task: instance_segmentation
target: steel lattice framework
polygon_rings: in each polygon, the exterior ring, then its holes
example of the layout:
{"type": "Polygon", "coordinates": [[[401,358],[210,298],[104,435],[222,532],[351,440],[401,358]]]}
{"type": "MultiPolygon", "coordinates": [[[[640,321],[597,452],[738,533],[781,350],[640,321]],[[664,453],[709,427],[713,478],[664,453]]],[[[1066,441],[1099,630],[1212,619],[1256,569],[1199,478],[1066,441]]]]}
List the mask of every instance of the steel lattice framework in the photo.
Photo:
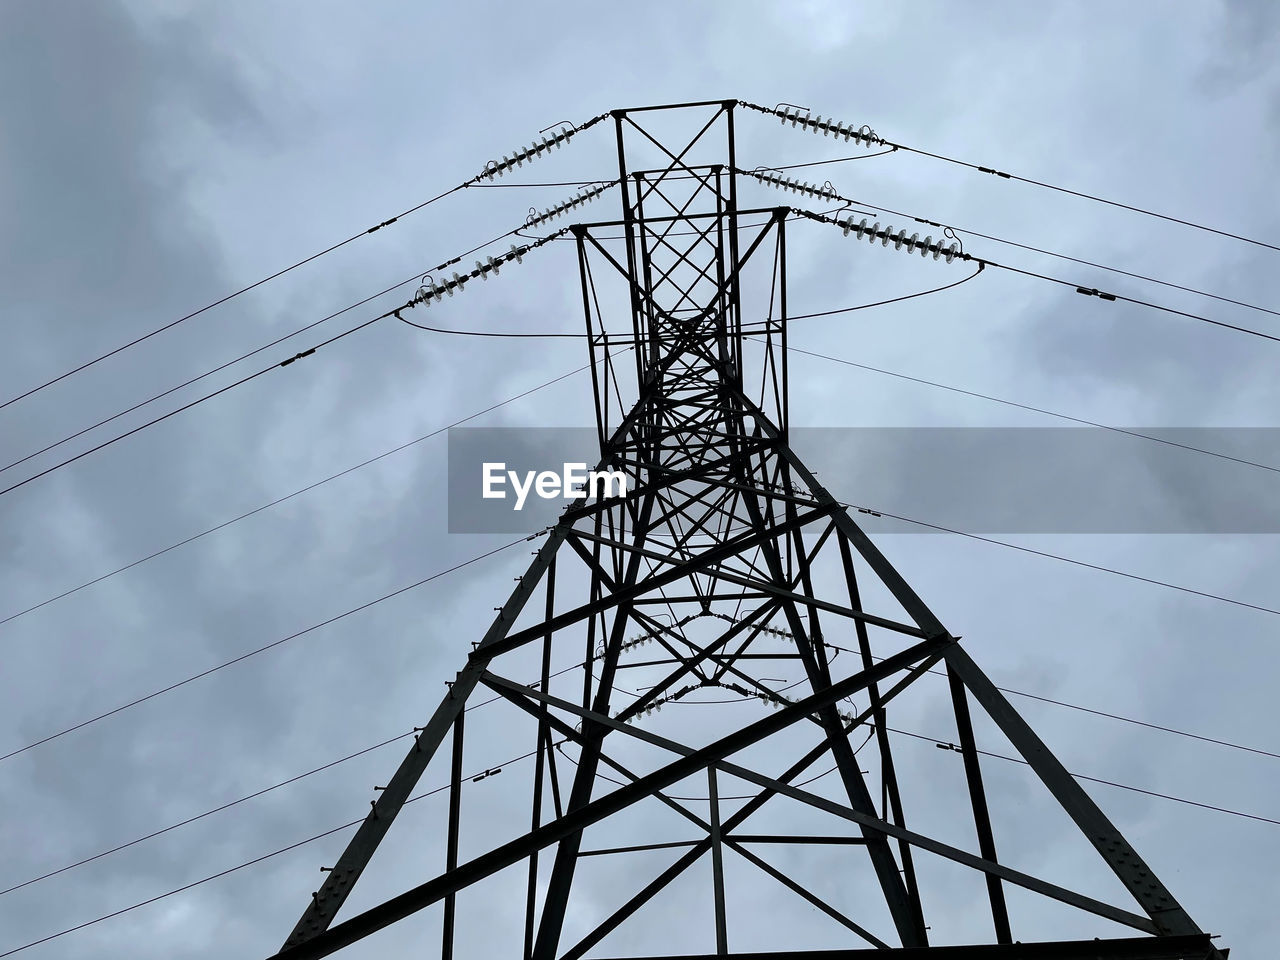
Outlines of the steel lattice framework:
{"type": "MultiPolygon", "coordinates": [[[[623,470],[631,481],[627,496],[579,501],[561,515],[282,948],[287,960],[325,956],[427,907],[442,904],[441,957],[453,957],[458,894],[503,870],[524,876],[524,958],[577,960],[626,923],[663,923],[653,898],[698,864],[707,889],[707,939],[715,956],[779,957],[734,941],[726,872],[756,869],[845,929],[846,948],[784,954],[848,960],[862,956],[1000,958],[1223,958],[1204,933],[867,535],[792,451],[787,433],[787,207],[740,208],[732,101],[615,111],[622,219],[574,226],[591,354],[601,469],[623,470]],[[1000,731],[1129,895],[1123,906],[1043,879],[1001,862],[975,738],[976,718],[1000,731]],[[465,706],[482,688],[505,699],[537,748],[524,826],[465,860],[460,857],[465,706]],[[893,706],[931,670],[946,674],[944,698],[964,767],[953,813],[968,823],[964,847],[910,827],[890,726],[893,706]],[[335,924],[335,916],[444,741],[451,740],[451,787],[443,871],[410,891],[335,924]],[[967,946],[932,946],[923,859],[955,864],[981,892],[991,941],[967,946]],[[621,864],[610,875],[633,892],[571,938],[565,923],[587,857],[620,864],[640,850],[669,858],[657,875],[634,876],[621,864]],[[762,854],[788,844],[821,844],[840,853],[840,871],[859,883],[856,910],[842,910],[762,854]],[[1096,924],[1104,939],[1017,943],[1028,935],[1011,908],[1033,895],[1069,906],[1096,924]],[[656,806],[672,813],[687,832],[678,840],[636,836],[636,842],[588,849],[583,837],[619,838],[624,813],[656,806]],[[655,709],[712,689],[738,696],[722,723],[660,725],[655,709]],[[673,148],[651,132],[654,111],[697,120],[695,133],[673,148]],[[553,677],[553,655],[566,650],[587,660],[578,675],[553,677]],[[541,666],[539,681],[516,681],[508,666],[520,656],[541,666]],[[620,678],[642,675],[652,684],[620,707],[620,678]],[[801,677],[785,694],[765,675],[786,669],[801,677]],[[617,310],[599,302],[604,275],[618,284],[617,310]],[[629,326],[608,327],[609,319],[629,316],[629,326]],[[811,787],[824,767],[834,775],[811,787]]],[[[707,955],[671,929],[668,956],[707,955]]]]}

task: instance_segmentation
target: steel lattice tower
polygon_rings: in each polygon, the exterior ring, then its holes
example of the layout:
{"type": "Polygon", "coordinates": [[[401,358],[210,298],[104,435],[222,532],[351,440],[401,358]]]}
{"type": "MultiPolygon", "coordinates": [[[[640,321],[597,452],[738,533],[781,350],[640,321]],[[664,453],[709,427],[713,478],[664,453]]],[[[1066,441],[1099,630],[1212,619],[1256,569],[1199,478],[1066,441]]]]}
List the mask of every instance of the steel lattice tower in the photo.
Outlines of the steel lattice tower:
{"type": "Polygon", "coordinates": [[[861,528],[795,455],[788,441],[786,207],[739,208],[733,101],[614,111],[622,204],[621,220],[574,225],[592,364],[601,469],[622,470],[630,480],[627,496],[579,501],[561,515],[303,915],[278,956],[292,960],[325,956],[428,906],[443,905],[441,957],[453,957],[457,895],[502,870],[527,876],[523,956],[540,960],[605,955],[595,946],[626,923],[663,924],[654,897],[698,864],[708,889],[706,951],[671,934],[669,956],[951,957],[980,958],[1225,958],[861,528]],[[1061,886],[1001,863],[974,732],[979,715],[1013,746],[1073,829],[1128,892],[1123,906],[1061,886]],[[462,858],[464,708],[477,693],[499,693],[524,720],[523,737],[537,748],[525,822],[466,860],[462,858]],[[437,877],[335,925],[336,914],[423,774],[448,738],[453,752],[444,867],[437,877]],[[912,828],[891,735],[893,707],[908,691],[933,684],[928,695],[945,702],[963,764],[963,787],[951,798],[955,821],[967,824],[965,847],[912,828]],[[766,952],[735,940],[725,874],[737,869],[761,871],[848,931],[843,950],[766,952]],[[989,941],[969,946],[930,946],[930,901],[921,861],[933,857],[965,871],[988,912],[989,941]],[[566,918],[587,856],[613,863],[643,849],[668,855],[665,870],[631,879],[632,893],[582,936],[566,937],[566,918]],[[756,852],[795,843],[828,845],[840,855],[840,870],[874,893],[846,913],[756,852]],[[1077,909],[1104,938],[1031,943],[1013,908],[1034,895],[1077,909]],[[584,849],[584,836],[616,841],[610,827],[640,805],[660,805],[686,827],[686,837],[584,849]],[[743,704],[721,722],[660,728],[654,709],[710,689],[732,692],[743,704]],[[696,120],[688,140],[670,148],[649,130],[656,112],[696,120]],[[617,701],[623,675],[649,677],[653,685],[623,706],[617,701]],[[552,677],[553,654],[587,658],[576,677],[552,677]],[[514,681],[509,663],[541,664],[537,682],[514,681]],[[784,694],[771,685],[780,669],[796,670],[803,681],[784,694]],[[604,276],[617,284],[616,302],[599,302],[604,276]],[[725,797],[727,784],[749,789],[749,799],[725,797]],[[805,787],[825,767],[832,771],[821,789],[805,787]],[[701,793],[696,803],[673,795],[674,786],[701,793]],[[945,685],[921,679],[930,671],[945,673],[945,685]],[[629,315],[629,328],[606,325],[629,315]]]}

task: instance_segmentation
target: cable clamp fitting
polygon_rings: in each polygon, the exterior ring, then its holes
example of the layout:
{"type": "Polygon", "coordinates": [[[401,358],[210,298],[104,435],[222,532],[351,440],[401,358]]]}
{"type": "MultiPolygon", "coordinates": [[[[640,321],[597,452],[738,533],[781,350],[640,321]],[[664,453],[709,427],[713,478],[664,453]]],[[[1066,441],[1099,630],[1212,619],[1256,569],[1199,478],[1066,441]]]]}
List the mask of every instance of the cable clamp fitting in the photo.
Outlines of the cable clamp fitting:
{"type": "Polygon", "coordinates": [[[283,361],[279,365],[280,367],[284,367],[295,362],[296,361],[311,355],[317,351],[314,347],[310,349],[299,353],[294,356],[283,361]]]}
{"type": "Polygon", "coordinates": [[[1116,295],[1101,291],[1096,288],[1077,287],[1075,292],[1087,296],[1096,296],[1103,300],[1110,301],[1114,301],[1117,299],[1116,295]]]}

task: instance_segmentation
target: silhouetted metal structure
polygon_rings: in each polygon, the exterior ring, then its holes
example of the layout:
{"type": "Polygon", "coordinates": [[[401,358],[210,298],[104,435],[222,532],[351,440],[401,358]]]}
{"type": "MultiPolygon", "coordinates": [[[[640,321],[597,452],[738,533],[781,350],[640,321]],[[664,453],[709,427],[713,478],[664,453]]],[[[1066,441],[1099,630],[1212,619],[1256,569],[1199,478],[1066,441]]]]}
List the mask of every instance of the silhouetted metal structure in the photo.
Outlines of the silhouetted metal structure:
{"type": "MultiPolygon", "coordinates": [[[[574,226],[591,354],[601,469],[624,470],[631,482],[627,496],[580,501],[562,514],[301,918],[278,957],[295,960],[325,956],[430,905],[443,904],[441,957],[453,956],[457,894],[500,870],[526,876],[524,958],[577,960],[626,923],[661,924],[653,898],[699,863],[710,863],[707,921],[716,956],[1048,958],[1222,958],[1207,936],[858,525],[795,455],[788,442],[787,207],[741,208],[734,132],[735,101],[614,111],[622,204],[622,219],[574,226]],[[1121,906],[1003,864],[974,735],[976,718],[1007,740],[1129,895],[1121,906]],[[464,861],[458,856],[463,804],[464,707],[476,693],[493,691],[519,710],[536,751],[526,828],[464,861]],[[453,746],[445,863],[437,877],[335,925],[334,918],[426,768],[448,739],[453,746]],[[934,667],[947,678],[924,696],[945,698],[956,740],[938,745],[962,753],[963,785],[950,800],[954,821],[968,820],[964,846],[912,828],[906,816],[910,800],[894,756],[893,708],[934,667]],[[848,948],[766,954],[735,940],[725,872],[757,869],[848,931],[848,948]],[[920,861],[932,858],[958,865],[981,893],[989,941],[969,946],[930,946],[930,905],[920,861]],[[634,877],[622,866],[612,875],[635,891],[584,933],[567,939],[566,922],[581,865],[590,857],[626,858],[640,851],[662,851],[670,863],[654,876],[634,877]],[[860,892],[853,910],[839,908],[763,855],[789,844],[829,845],[860,892]],[[1068,905],[1097,924],[1103,938],[1025,944],[1009,889],[1068,905]],[[583,836],[622,838],[610,825],[639,804],[672,810],[693,836],[586,849],[583,836]],[[739,703],[697,712],[703,724],[659,724],[655,708],[704,698],[709,688],[739,703]],[[672,148],[650,131],[656,113],[675,122],[696,117],[693,133],[672,148]],[[577,675],[554,676],[552,656],[563,651],[585,658],[577,675]],[[517,682],[507,665],[531,658],[542,670],[536,683],[517,682]],[[618,706],[621,677],[649,679],[649,687],[618,706]],[[770,673],[798,671],[800,686],[783,693],[770,673]],[[675,785],[699,785],[694,799],[674,796],[675,785]],[[616,284],[613,301],[600,302],[606,276],[616,284]],[[750,793],[726,799],[727,782],[750,793]],[[828,765],[832,776],[810,788],[828,765]]],[[[672,928],[668,955],[696,955],[672,928]]]]}

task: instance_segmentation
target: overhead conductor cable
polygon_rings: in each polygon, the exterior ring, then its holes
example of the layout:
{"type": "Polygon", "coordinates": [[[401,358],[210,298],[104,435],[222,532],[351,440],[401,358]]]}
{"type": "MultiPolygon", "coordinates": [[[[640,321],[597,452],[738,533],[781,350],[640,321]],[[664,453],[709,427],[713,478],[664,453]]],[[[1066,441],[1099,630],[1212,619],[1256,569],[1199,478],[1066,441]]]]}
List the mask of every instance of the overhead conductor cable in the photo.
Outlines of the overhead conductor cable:
{"type": "Polygon", "coordinates": [[[465,276],[455,271],[451,279],[437,285],[428,274],[412,300],[398,307],[364,321],[322,341],[279,362],[272,364],[101,442],[83,451],[1,489],[0,496],[5,495],[111,445],[229,391],[252,381],[278,368],[286,367],[300,360],[314,355],[318,349],[343,339],[383,319],[393,316],[402,320],[401,310],[415,307],[432,299],[439,300],[445,294],[451,296],[467,282],[476,277],[487,278],[489,273],[497,273],[499,265],[512,261],[520,262],[525,254],[564,234],[568,230],[562,230],[528,244],[513,245],[508,253],[498,258],[491,257],[484,263],[477,261],[475,269],[465,276]]]}
{"type": "Polygon", "coordinates": [[[964,252],[959,243],[933,242],[929,236],[920,241],[918,233],[907,236],[905,230],[897,230],[891,227],[881,227],[879,223],[869,224],[866,218],[855,225],[852,217],[842,220],[796,208],[791,208],[794,213],[816,221],[842,227],[846,237],[851,230],[860,239],[865,237],[874,243],[878,239],[884,247],[892,241],[895,249],[901,250],[905,246],[909,253],[918,250],[922,257],[932,253],[935,259],[945,257],[949,263],[956,259],[976,262],[982,270],[986,266],[1072,288],[1080,295],[1096,297],[1106,301],[1119,301],[1198,321],[1270,341],[1280,343],[1280,335],[1273,334],[1162,304],[1080,285],[1072,281],[980,257],[964,252]]]}
{"type": "MultiPolygon", "coordinates": [[[[1280,251],[1280,245],[1141,207],[977,164],[903,144],[897,143],[878,136],[870,127],[864,125],[845,139],[855,139],[867,145],[881,145],[887,148],[887,152],[903,151],[968,168],[981,173],[1008,180],[1012,180],[1126,210],[1275,251],[1280,251]]],[[[744,101],[737,101],[739,105],[765,114],[779,117],[784,125],[790,120],[792,127],[801,126],[814,132],[842,134],[849,132],[844,124],[833,124],[831,119],[814,118],[806,108],[781,103],[772,108],[744,101]]]]}
{"type": "Polygon", "coordinates": [[[293,271],[327,254],[396,223],[400,220],[456,192],[502,175],[513,166],[520,166],[568,142],[573,136],[586,130],[605,118],[608,114],[601,114],[579,125],[563,125],[549,138],[544,136],[529,147],[518,151],[511,157],[504,156],[502,161],[490,161],[480,173],[448,190],[354,234],[197,309],[120,345],[18,394],[0,402],[0,409],[7,407],[121,352],[238,297],[268,282],[293,271]]]}

